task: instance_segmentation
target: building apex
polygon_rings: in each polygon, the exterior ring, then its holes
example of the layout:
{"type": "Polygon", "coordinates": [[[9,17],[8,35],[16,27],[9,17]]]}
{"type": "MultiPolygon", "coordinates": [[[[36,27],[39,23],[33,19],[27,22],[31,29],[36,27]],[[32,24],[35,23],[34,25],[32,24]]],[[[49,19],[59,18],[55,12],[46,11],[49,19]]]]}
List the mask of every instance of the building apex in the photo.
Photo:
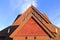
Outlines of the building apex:
{"type": "Polygon", "coordinates": [[[35,6],[31,3],[29,7],[30,8],[34,7],[35,6]]]}

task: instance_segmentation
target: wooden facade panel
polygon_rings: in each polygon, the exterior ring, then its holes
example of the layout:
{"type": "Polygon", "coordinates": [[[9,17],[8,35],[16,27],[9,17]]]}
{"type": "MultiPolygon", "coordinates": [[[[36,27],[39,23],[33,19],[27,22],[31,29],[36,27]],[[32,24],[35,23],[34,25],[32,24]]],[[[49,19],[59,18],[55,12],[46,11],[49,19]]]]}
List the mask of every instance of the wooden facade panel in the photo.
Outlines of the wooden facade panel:
{"type": "Polygon", "coordinates": [[[30,36],[34,36],[38,35],[42,36],[46,36],[46,34],[40,26],[31,18],[30,18],[20,30],[15,36],[28,36],[26,35],[30,36]]]}
{"type": "Polygon", "coordinates": [[[21,37],[14,37],[13,40],[48,40],[52,40],[47,36],[27,36],[27,39],[26,38],[26,36],[21,36],[23,37],[19,36],[21,37]],[[35,37],[37,38],[34,38],[35,37]]]}
{"type": "Polygon", "coordinates": [[[25,40],[25,38],[23,37],[14,37],[13,40],[25,40]]]}

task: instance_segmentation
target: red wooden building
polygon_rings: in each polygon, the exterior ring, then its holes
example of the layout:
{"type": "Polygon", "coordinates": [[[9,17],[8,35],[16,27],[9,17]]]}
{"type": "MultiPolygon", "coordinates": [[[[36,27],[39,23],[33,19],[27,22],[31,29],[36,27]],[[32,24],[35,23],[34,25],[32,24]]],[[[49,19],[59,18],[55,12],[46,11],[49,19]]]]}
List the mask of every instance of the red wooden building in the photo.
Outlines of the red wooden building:
{"type": "Polygon", "coordinates": [[[60,40],[60,28],[59,28],[52,24],[46,15],[47,14],[43,14],[37,10],[34,6],[31,5],[23,14],[19,14],[15,20],[12,25],[6,28],[1,31],[0,32],[0,40],[60,40]]]}

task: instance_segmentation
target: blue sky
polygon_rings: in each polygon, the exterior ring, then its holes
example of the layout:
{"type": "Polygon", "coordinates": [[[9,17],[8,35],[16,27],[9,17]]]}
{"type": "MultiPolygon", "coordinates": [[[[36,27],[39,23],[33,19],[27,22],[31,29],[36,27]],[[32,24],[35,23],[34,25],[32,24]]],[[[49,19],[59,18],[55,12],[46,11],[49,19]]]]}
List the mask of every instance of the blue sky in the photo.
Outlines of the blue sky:
{"type": "Polygon", "coordinates": [[[18,14],[23,13],[25,10],[26,9],[31,5],[29,4],[33,4],[40,12],[45,13],[53,24],[59,27],[60,27],[60,0],[0,0],[0,30],[1,30],[12,24],[15,19],[16,18],[18,14]]]}

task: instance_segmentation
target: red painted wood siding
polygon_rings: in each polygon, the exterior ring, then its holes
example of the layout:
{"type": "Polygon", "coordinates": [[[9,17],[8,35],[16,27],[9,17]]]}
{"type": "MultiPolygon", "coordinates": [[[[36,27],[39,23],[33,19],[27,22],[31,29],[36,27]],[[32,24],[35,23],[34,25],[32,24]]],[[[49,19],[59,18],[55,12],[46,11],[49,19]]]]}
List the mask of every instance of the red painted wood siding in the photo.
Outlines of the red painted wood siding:
{"type": "Polygon", "coordinates": [[[38,36],[36,35],[41,36],[46,36],[46,34],[35,21],[31,18],[25,23],[27,24],[24,24],[24,25],[20,30],[15,36],[38,36]]]}

